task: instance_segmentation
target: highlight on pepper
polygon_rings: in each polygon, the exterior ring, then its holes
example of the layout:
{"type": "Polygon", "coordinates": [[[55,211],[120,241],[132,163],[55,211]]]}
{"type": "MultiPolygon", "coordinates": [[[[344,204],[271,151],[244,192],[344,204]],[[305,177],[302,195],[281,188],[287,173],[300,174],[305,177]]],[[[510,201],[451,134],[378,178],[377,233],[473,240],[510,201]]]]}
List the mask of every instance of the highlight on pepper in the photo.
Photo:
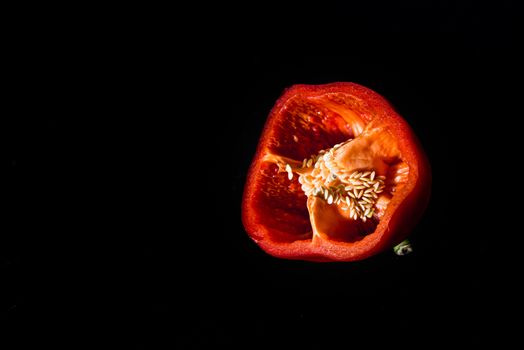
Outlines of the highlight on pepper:
{"type": "MultiPolygon", "coordinates": [[[[364,259],[397,245],[409,235],[423,214],[430,196],[431,174],[428,160],[417,138],[407,123],[384,98],[369,89],[355,83],[333,83],[322,85],[296,85],[286,90],[276,103],[269,115],[248,174],[242,202],[242,220],[247,233],[267,253],[280,258],[314,261],[352,261],[364,259]]],[[[411,250],[401,249],[404,254],[411,250]]]]}

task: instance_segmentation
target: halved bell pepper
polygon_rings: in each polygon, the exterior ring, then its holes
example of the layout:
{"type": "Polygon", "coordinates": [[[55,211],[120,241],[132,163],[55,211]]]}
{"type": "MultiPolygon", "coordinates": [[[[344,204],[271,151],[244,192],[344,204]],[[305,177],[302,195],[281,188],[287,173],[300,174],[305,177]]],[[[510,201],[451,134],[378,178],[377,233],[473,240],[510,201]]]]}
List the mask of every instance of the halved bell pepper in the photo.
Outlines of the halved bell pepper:
{"type": "Polygon", "coordinates": [[[385,99],[375,92],[358,84],[341,82],[322,85],[295,85],[285,91],[269,114],[248,173],[242,201],[242,220],[247,233],[265,252],[280,258],[325,262],[330,261],[352,261],[364,259],[392,247],[405,239],[414,228],[424,212],[430,197],[431,174],[428,160],[416,136],[408,124],[385,99]]]}

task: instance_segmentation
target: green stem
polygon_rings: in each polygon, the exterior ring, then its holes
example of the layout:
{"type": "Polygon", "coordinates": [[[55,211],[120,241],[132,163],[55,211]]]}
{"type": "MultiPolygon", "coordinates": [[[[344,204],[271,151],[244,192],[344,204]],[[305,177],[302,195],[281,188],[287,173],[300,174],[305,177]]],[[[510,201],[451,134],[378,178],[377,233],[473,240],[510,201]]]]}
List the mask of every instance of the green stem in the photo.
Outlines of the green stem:
{"type": "Polygon", "coordinates": [[[396,255],[403,256],[408,254],[412,252],[414,250],[413,249],[410,242],[406,239],[394,247],[393,250],[396,255]]]}

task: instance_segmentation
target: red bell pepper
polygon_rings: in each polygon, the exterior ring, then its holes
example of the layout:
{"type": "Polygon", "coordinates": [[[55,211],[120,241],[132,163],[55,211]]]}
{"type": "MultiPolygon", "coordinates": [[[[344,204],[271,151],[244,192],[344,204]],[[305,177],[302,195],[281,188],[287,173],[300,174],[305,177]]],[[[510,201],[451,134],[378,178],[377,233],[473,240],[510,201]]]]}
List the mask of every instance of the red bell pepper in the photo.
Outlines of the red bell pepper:
{"type": "Polygon", "coordinates": [[[247,176],[242,203],[242,220],[247,233],[267,253],[280,258],[314,261],[353,261],[367,258],[393,246],[405,239],[420,219],[429,201],[431,177],[429,163],[415,135],[407,123],[383,97],[367,88],[353,83],[333,83],[322,85],[295,85],[285,91],[270,112],[247,176]]]}

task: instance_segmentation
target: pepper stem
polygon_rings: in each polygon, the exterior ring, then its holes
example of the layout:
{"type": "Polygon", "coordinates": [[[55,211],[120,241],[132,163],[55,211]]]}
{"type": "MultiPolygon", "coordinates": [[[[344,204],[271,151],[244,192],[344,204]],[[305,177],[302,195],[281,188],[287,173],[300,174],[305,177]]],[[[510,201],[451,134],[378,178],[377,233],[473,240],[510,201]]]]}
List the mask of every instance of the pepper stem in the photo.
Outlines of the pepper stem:
{"type": "Polygon", "coordinates": [[[408,254],[412,252],[413,250],[411,244],[408,239],[406,239],[394,247],[393,248],[394,253],[399,256],[403,256],[408,254]]]}

